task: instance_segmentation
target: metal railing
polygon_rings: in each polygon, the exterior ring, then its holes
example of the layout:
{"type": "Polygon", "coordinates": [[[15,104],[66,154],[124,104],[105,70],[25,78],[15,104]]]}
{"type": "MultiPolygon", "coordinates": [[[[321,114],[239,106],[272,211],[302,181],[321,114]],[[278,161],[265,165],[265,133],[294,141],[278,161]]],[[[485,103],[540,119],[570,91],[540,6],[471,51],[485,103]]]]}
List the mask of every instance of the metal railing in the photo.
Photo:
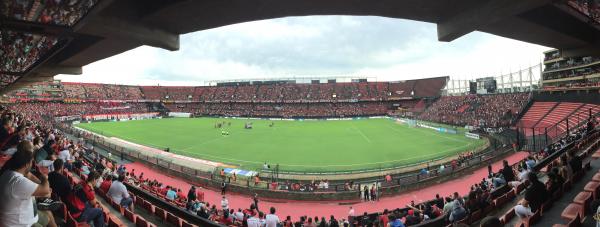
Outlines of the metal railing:
{"type": "Polygon", "coordinates": [[[572,113],[560,121],[550,126],[542,127],[534,127],[528,128],[522,127],[518,128],[517,140],[519,147],[523,150],[535,151],[536,152],[541,150],[561,139],[567,134],[586,126],[590,119],[600,119],[600,112],[592,113],[592,109],[583,113],[578,110],[577,108],[574,119],[572,113]]]}

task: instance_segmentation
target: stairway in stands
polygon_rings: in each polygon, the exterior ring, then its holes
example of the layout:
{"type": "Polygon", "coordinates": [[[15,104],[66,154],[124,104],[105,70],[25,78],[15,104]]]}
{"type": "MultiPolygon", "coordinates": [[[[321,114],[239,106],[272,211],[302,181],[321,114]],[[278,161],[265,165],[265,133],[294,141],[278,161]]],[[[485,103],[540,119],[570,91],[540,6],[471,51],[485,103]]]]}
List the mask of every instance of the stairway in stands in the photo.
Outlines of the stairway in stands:
{"type": "Polygon", "coordinates": [[[600,112],[600,105],[568,102],[534,102],[527,112],[523,116],[519,122],[518,126],[526,129],[527,136],[531,136],[531,128],[535,128],[535,134],[541,134],[545,133],[545,128],[548,128],[548,136],[553,137],[557,136],[567,131],[567,118],[569,122],[568,128],[572,129],[580,123],[587,119],[589,116],[590,111],[594,114],[600,112]]]}
{"type": "Polygon", "coordinates": [[[525,128],[531,128],[533,127],[543,118],[556,106],[556,102],[535,102],[525,114],[521,119],[519,122],[519,126],[525,128]]]}
{"type": "MultiPolygon", "coordinates": [[[[544,117],[533,127],[538,128],[550,128],[569,116],[581,107],[584,104],[578,103],[573,103],[565,102],[563,103],[559,103],[544,117]]],[[[552,130],[549,132],[549,136],[554,137],[563,132],[566,131],[566,127],[564,128],[556,130],[552,130]]]]}

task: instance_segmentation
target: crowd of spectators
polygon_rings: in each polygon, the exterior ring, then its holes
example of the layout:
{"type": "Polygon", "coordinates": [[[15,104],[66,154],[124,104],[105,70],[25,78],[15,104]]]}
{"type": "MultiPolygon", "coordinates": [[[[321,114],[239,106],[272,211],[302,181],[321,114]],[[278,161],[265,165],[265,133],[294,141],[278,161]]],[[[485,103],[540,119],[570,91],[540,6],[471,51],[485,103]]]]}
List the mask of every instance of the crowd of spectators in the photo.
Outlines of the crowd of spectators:
{"type": "Polygon", "coordinates": [[[557,86],[548,85],[544,86],[544,90],[567,90],[581,88],[585,89],[588,88],[600,87],[600,80],[590,80],[586,82],[576,82],[564,83],[557,86]]]}
{"type": "Polygon", "coordinates": [[[133,100],[189,101],[200,102],[251,102],[272,103],[321,102],[383,101],[409,99],[416,95],[420,97],[437,97],[445,84],[445,79],[436,78],[401,82],[363,82],[341,83],[299,84],[294,83],[276,84],[212,86],[137,86],[79,83],[72,83],[66,82],[62,83],[66,98],[87,99],[133,100]]]}
{"type": "Polygon", "coordinates": [[[600,23],[600,6],[598,2],[597,1],[583,0],[569,0],[568,5],[587,16],[591,19],[595,21],[596,23],[600,23]]]}
{"type": "Polygon", "coordinates": [[[592,65],[594,66],[587,67],[571,70],[566,70],[554,72],[544,73],[543,75],[545,80],[550,80],[575,77],[581,76],[585,76],[595,74],[600,72],[600,65],[592,65]]]}
{"type": "Polygon", "coordinates": [[[529,97],[529,93],[513,93],[509,94],[479,95],[449,96],[444,96],[435,102],[422,114],[418,117],[422,120],[444,123],[455,125],[467,125],[485,127],[492,127],[492,128],[509,126],[519,114],[523,107],[527,104],[529,97]]]}
{"type": "Polygon", "coordinates": [[[406,91],[396,90],[394,83],[380,82],[364,82],[360,83],[337,83],[315,84],[273,84],[251,85],[227,86],[205,87],[172,87],[142,86],[146,99],[175,100],[208,101],[263,102],[287,102],[308,101],[362,100],[369,101],[391,100],[391,99],[411,96],[411,91],[406,91]]]}
{"type": "Polygon", "coordinates": [[[0,86],[6,86],[13,83],[14,82],[19,78],[20,78],[19,76],[15,75],[0,74],[0,86]]]}
{"type": "Polygon", "coordinates": [[[585,57],[571,58],[563,61],[559,61],[555,62],[548,66],[544,68],[544,71],[550,71],[560,69],[577,66],[590,64],[595,62],[600,61],[600,58],[596,57],[589,56],[585,57]]]}
{"type": "Polygon", "coordinates": [[[281,117],[285,118],[302,117],[343,117],[366,116],[377,116],[386,115],[390,108],[390,104],[386,102],[358,102],[354,103],[281,103],[277,104],[273,103],[190,103],[164,104],[169,111],[176,112],[188,112],[200,116],[232,116],[243,117],[247,116],[260,117],[281,117]]]}
{"type": "Polygon", "coordinates": [[[46,24],[52,24],[66,26],[72,26],[82,18],[99,0],[52,0],[44,1],[22,0],[6,0],[1,3],[0,12],[2,16],[10,19],[24,21],[34,22],[46,24]]]}
{"type": "Polygon", "coordinates": [[[140,100],[144,99],[143,94],[139,86],[120,85],[102,84],[94,84],[74,83],[64,82],[62,87],[65,93],[65,98],[76,99],[108,100],[140,100]]]}
{"type": "Polygon", "coordinates": [[[2,30],[0,33],[0,72],[23,72],[25,71],[42,57],[53,47],[58,43],[58,39],[51,36],[9,31],[2,30]]]}
{"type": "Polygon", "coordinates": [[[52,102],[29,102],[27,103],[17,103],[8,105],[8,107],[14,110],[19,110],[34,114],[33,117],[39,120],[63,116],[85,115],[94,114],[108,114],[131,113],[144,113],[149,112],[147,104],[143,103],[104,103],[100,102],[96,103],[74,103],[52,102]]]}

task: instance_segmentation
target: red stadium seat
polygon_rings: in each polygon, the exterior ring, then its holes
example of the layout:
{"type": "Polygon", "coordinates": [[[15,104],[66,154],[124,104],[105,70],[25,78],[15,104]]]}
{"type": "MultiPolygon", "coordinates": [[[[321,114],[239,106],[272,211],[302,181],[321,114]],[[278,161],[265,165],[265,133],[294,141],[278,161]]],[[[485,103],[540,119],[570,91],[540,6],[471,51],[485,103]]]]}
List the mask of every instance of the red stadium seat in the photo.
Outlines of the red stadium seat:
{"type": "Polygon", "coordinates": [[[124,226],[120,224],[114,219],[116,218],[111,218],[113,217],[109,218],[108,227],[119,227],[124,226]]]}
{"type": "Polygon", "coordinates": [[[91,226],[87,223],[83,222],[78,222],[75,218],[74,219],[70,213],[67,213],[67,219],[66,221],[67,227],[89,227],[91,226]]]}
{"type": "Polygon", "coordinates": [[[561,218],[566,221],[569,222],[576,218],[579,215],[583,213],[583,209],[584,209],[582,205],[576,203],[572,203],[565,207],[562,213],[561,214],[561,218]]]}
{"type": "Polygon", "coordinates": [[[156,207],[155,206],[154,213],[159,219],[163,221],[166,220],[167,214],[162,208],[156,207]]]}
{"type": "Polygon", "coordinates": [[[181,227],[182,225],[182,220],[178,217],[177,217],[171,213],[167,213],[167,222],[177,227],[181,227]]]}
{"type": "Polygon", "coordinates": [[[124,216],[130,221],[134,223],[136,222],[136,216],[132,211],[128,209],[124,209],[124,216]]]}
{"type": "Polygon", "coordinates": [[[515,214],[514,208],[512,208],[509,210],[500,218],[502,223],[505,224],[509,222],[514,218],[515,214]]]}
{"type": "Polygon", "coordinates": [[[592,181],[591,181],[587,183],[584,188],[585,191],[592,193],[592,195],[594,199],[598,199],[598,191],[600,187],[600,182],[592,181]]]}
{"type": "Polygon", "coordinates": [[[136,224],[136,227],[148,227],[150,226],[147,221],[143,218],[139,216],[137,216],[135,224],[136,224]]]}
{"type": "MultiPolygon", "coordinates": [[[[592,200],[592,193],[584,191],[577,194],[575,198],[574,197],[573,202],[582,206],[583,208],[587,208],[589,204],[592,200]]],[[[586,209],[582,209],[582,213],[581,214],[585,216],[586,214],[586,209]]]]}
{"type": "Polygon", "coordinates": [[[154,207],[150,202],[146,201],[144,201],[143,206],[143,208],[147,211],[151,213],[154,213],[154,207]]]}
{"type": "Polygon", "coordinates": [[[567,225],[559,224],[555,224],[551,227],[581,227],[582,225],[580,217],[580,215],[577,215],[575,219],[571,220],[567,225]]]}

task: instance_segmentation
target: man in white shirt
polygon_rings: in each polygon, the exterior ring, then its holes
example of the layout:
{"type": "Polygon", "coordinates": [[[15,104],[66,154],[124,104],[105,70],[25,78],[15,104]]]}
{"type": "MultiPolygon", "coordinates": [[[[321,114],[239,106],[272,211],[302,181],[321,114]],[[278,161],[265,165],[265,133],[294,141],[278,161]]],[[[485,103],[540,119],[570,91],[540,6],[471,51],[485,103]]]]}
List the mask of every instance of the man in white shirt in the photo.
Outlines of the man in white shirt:
{"type": "Polygon", "coordinates": [[[513,181],[508,183],[513,187],[516,187],[520,184],[526,182],[524,181],[528,181],[528,176],[530,172],[529,170],[525,169],[519,168],[518,181],[513,181]]]}
{"type": "Polygon", "coordinates": [[[0,198],[2,198],[0,205],[0,222],[2,226],[21,227],[30,227],[31,225],[56,227],[52,213],[45,211],[38,211],[36,206],[35,197],[50,197],[51,191],[46,176],[38,172],[33,173],[29,172],[32,167],[33,157],[33,146],[31,142],[27,141],[23,141],[17,145],[17,150],[13,155],[10,160],[8,160],[2,168],[6,170],[0,175],[0,198]]]}
{"type": "Polygon", "coordinates": [[[58,157],[58,158],[62,159],[64,163],[64,167],[69,170],[72,170],[72,166],[71,163],[73,159],[71,155],[73,151],[73,150],[72,146],[69,146],[68,149],[63,150],[59,152],[58,157]]]}
{"type": "Polygon", "coordinates": [[[270,209],[270,214],[267,214],[265,219],[266,221],[266,227],[277,227],[277,226],[280,221],[277,215],[275,215],[276,210],[274,209],[276,208],[272,207],[270,209]]]}
{"type": "Polygon", "coordinates": [[[515,211],[515,213],[518,217],[522,219],[525,218],[532,216],[533,216],[534,213],[532,212],[528,202],[527,200],[522,200],[519,204],[514,207],[515,211]]]}
{"type": "Polygon", "coordinates": [[[128,192],[126,186],[121,182],[123,182],[125,177],[123,175],[119,175],[116,181],[112,182],[112,183],[107,193],[107,194],[115,203],[119,204],[125,208],[127,208],[131,206],[133,202],[133,201],[128,192]]]}
{"type": "Polygon", "coordinates": [[[224,196],[223,196],[221,201],[221,205],[223,210],[229,210],[228,203],[228,201],[226,197],[224,196]]]}
{"type": "Polygon", "coordinates": [[[259,218],[257,218],[255,213],[251,213],[251,218],[250,216],[247,220],[247,223],[248,227],[262,227],[260,226],[261,222],[259,218]]]}

